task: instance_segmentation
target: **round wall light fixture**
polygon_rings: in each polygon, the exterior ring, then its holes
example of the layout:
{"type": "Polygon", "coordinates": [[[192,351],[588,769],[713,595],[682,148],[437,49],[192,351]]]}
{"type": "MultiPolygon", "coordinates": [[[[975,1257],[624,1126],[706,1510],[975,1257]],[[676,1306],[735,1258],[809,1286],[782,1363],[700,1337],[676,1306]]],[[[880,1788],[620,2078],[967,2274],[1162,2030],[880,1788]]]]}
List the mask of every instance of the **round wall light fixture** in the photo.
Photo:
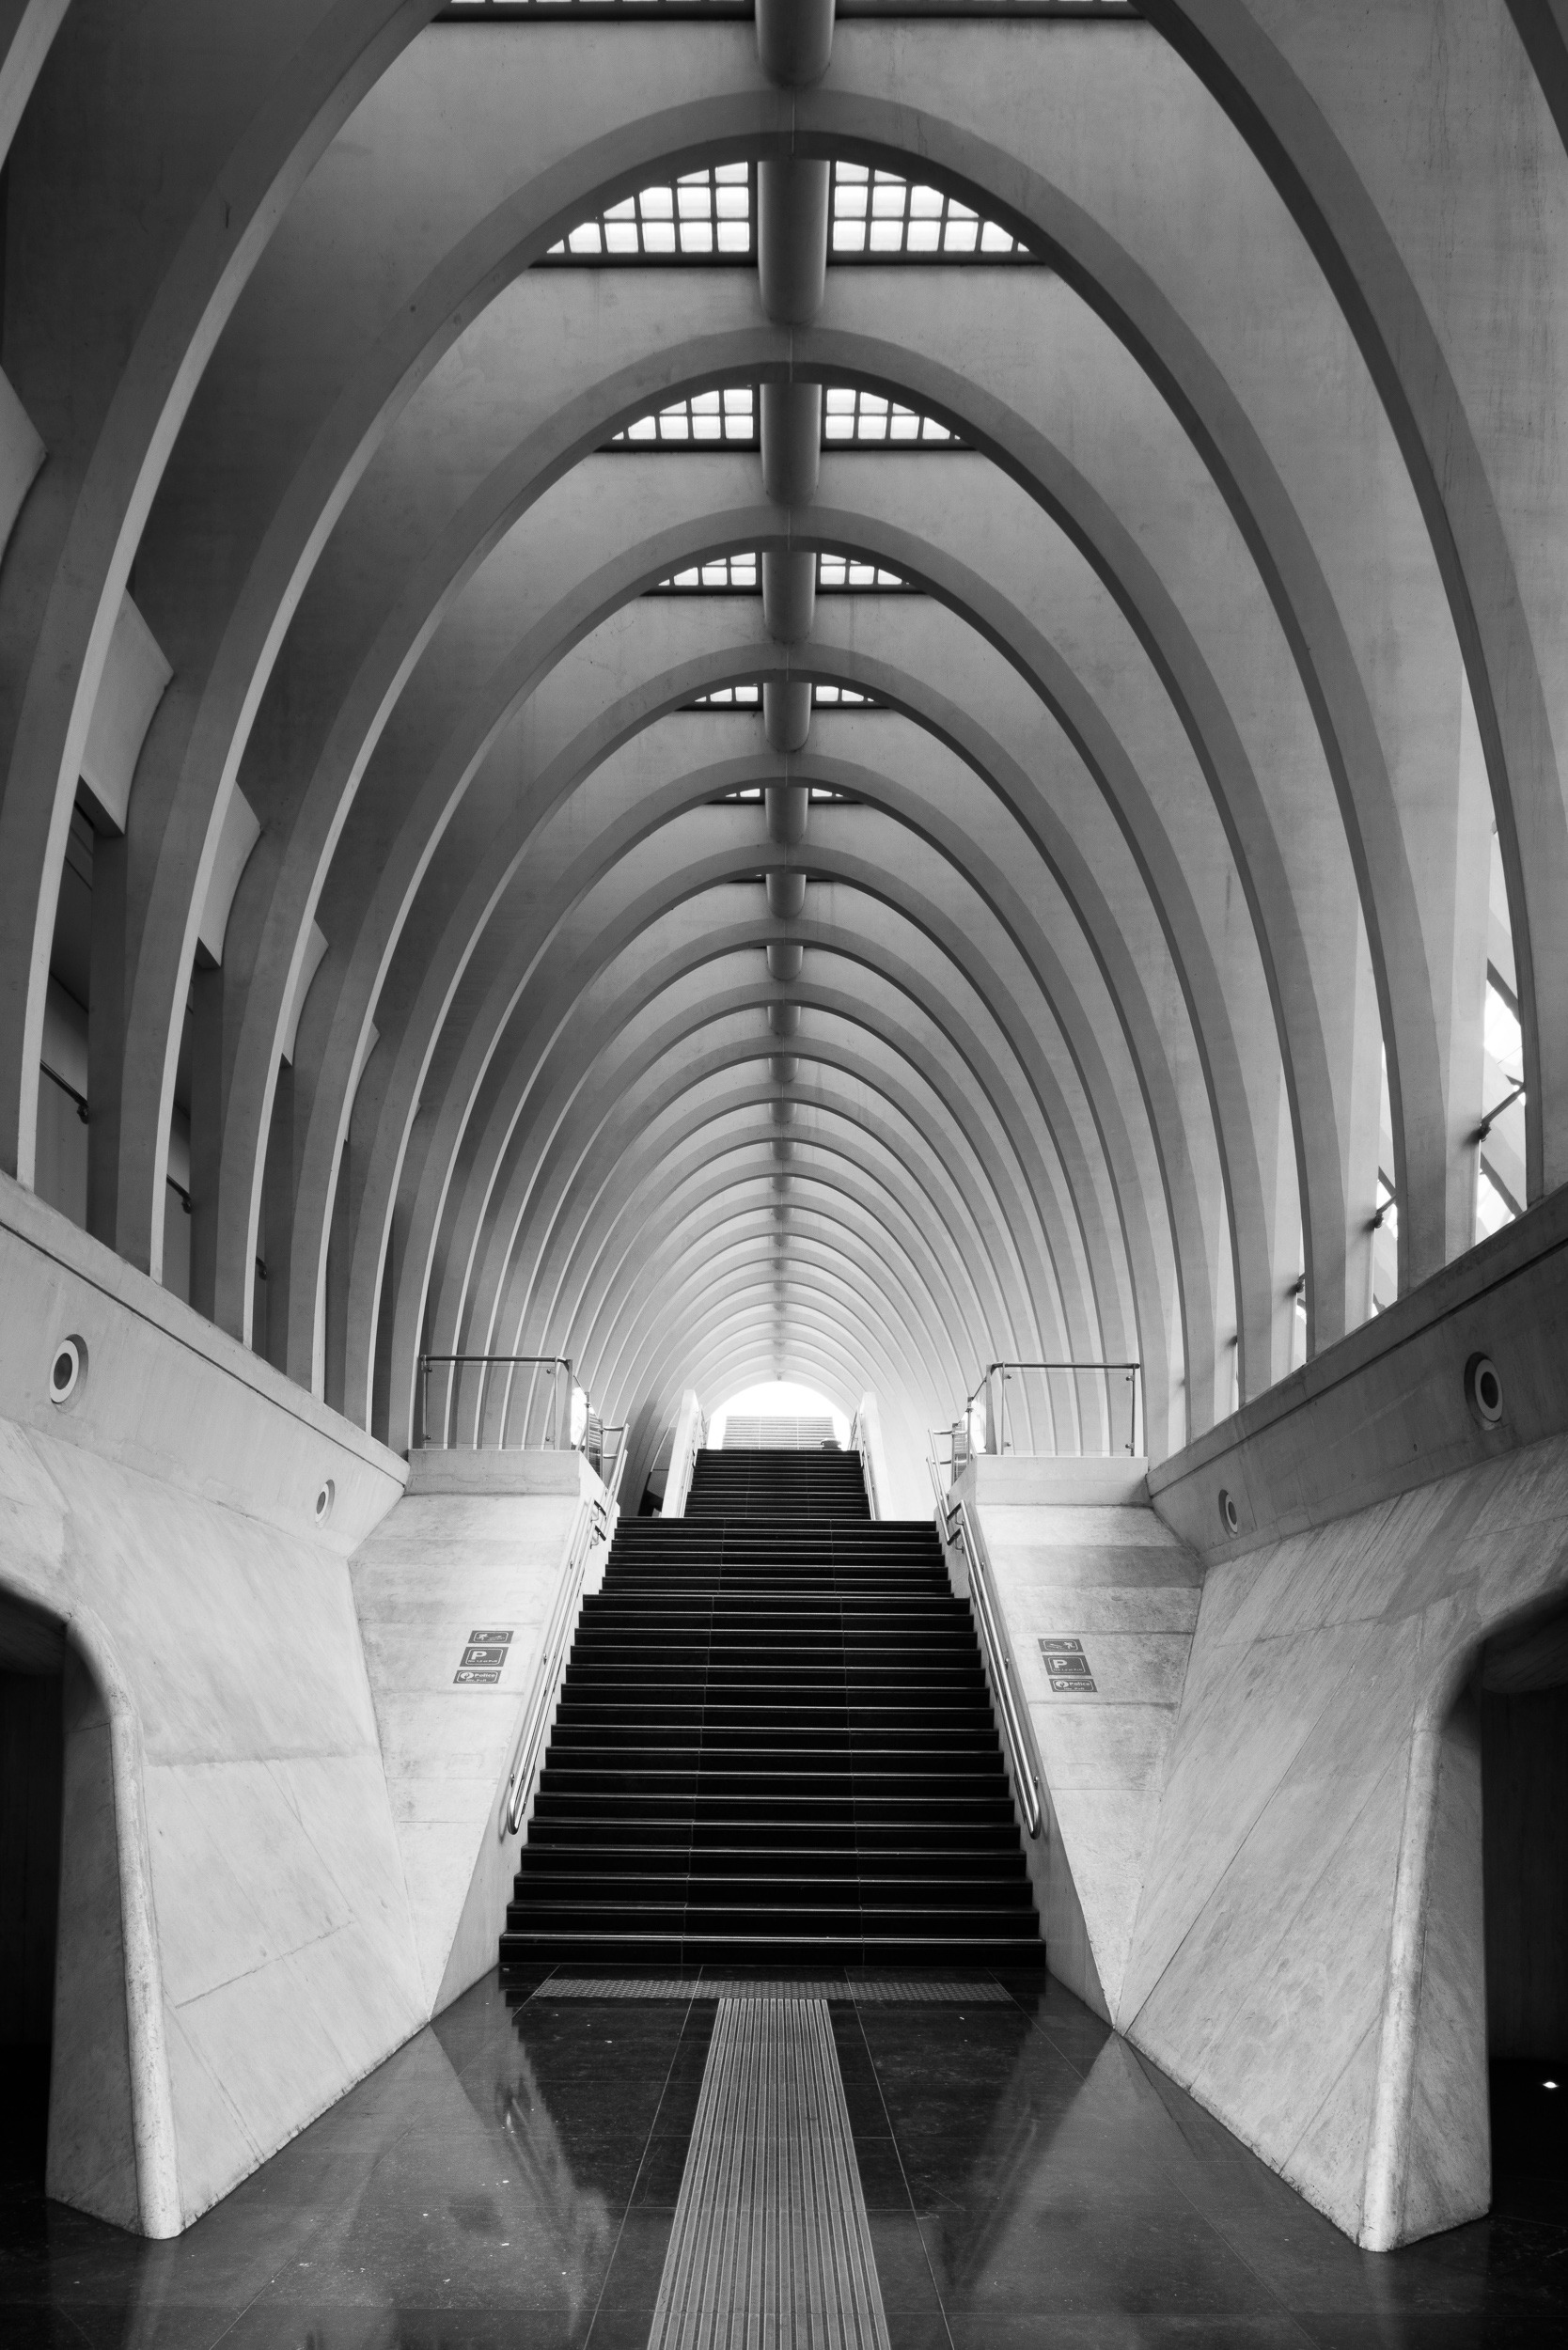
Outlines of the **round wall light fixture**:
{"type": "Polygon", "coordinates": [[[1489,1355],[1480,1353],[1471,1355],[1466,1367],[1465,1390],[1468,1408],[1478,1424],[1486,1429],[1497,1427],[1503,1419],[1503,1389],[1500,1375],[1495,1363],[1489,1355]]]}
{"type": "Polygon", "coordinates": [[[1218,1497],[1218,1508],[1222,1527],[1227,1535],[1233,1537],[1239,1533],[1241,1525],[1240,1514],[1235,1501],[1229,1489],[1221,1489],[1218,1497]]]}
{"type": "Polygon", "coordinates": [[[319,1526],[324,1526],[331,1517],[336,1496],[335,1480],[329,1478],[324,1480],[315,1498],[314,1509],[315,1523],[319,1526]]]}
{"type": "Polygon", "coordinates": [[[49,1373],[49,1393],[51,1402],[57,1406],[64,1406],[77,1394],[85,1379],[87,1360],[86,1342],[79,1336],[71,1335],[58,1341],[52,1356],[49,1373]]]}

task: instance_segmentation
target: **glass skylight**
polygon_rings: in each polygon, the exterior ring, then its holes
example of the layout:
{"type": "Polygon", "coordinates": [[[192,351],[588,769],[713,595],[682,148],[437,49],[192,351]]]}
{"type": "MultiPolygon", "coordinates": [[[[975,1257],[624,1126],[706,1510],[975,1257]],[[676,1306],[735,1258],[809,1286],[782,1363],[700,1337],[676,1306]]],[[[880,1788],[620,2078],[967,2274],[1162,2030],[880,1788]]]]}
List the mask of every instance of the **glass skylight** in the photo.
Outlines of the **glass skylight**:
{"type": "Polygon", "coordinates": [[[911,410],[882,395],[854,387],[827,386],[824,397],[823,446],[862,445],[900,445],[953,446],[957,437],[938,420],[911,410]]]}
{"type": "Polygon", "coordinates": [[[675,183],[646,187],[572,229],[565,240],[550,248],[546,258],[582,260],[611,258],[651,260],[728,256],[745,258],[753,255],[751,166],[741,161],[682,176],[675,183]]]}
{"type": "MultiPolygon", "coordinates": [[[[701,564],[686,567],[659,582],[649,593],[666,594],[684,592],[730,593],[760,593],[760,566],[756,552],[742,552],[708,559],[701,564]]],[[[899,575],[867,559],[823,551],[817,556],[817,588],[829,592],[904,591],[909,584],[899,575]]]]}
{"type": "Polygon", "coordinates": [[[755,553],[743,553],[710,559],[700,565],[686,568],[660,582],[652,593],[666,593],[682,591],[733,592],[760,592],[759,562],[755,553]]]}
{"type": "Polygon", "coordinates": [[[897,574],[870,561],[823,551],[818,557],[817,587],[820,591],[903,590],[909,584],[897,574]]]}
{"type": "MultiPolygon", "coordinates": [[[[570,21],[706,18],[750,20],[754,14],[754,0],[446,0],[435,21],[447,23],[552,19],[570,21]]],[[[902,9],[883,0],[837,0],[839,18],[908,14],[945,17],[1005,15],[1020,19],[1042,18],[1137,19],[1140,12],[1136,0],[940,0],[902,9]]]]}
{"type": "MultiPolygon", "coordinates": [[[[686,707],[695,710],[749,708],[760,708],[761,687],[755,682],[716,689],[698,697],[686,707]]],[[[881,708],[873,697],[839,685],[817,682],[813,684],[813,708],[881,708]]]]}
{"type": "Polygon", "coordinates": [[[837,162],[833,172],[830,250],[833,258],[1031,258],[1019,240],[998,224],[981,219],[976,211],[942,191],[860,164],[837,162]]]}
{"type": "MultiPolygon", "coordinates": [[[[671,183],[652,184],[577,225],[543,257],[548,263],[587,264],[610,262],[755,261],[755,193],[753,166],[735,161],[685,175],[671,183]]],[[[831,172],[829,260],[947,262],[1034,259],[1032,254],[1008,230],[941,190],[867,166],[836,160],[831,172]]]]}
{"type": "Polygon", "coordinates": [[[612,438],[611,446],[675,446],[683,447],[719,443],[752,447],[757,446],[757,424],[754,387],[744,385],[701,393],[637,419],[612,438]]]}
{"type": "MultiPolygon", "coordinates": [[[[702,392],[642,416],[614,435],[605,446],[613,450],[725,446],[733,448],[756,448],[759,430],[755,387],[742,385],[702,392]]],[[[828,386],[824,389],[823,446],[907,447],[962,449],[968,446],[946,425],[881,395],[847,386],[828,386]]]]}

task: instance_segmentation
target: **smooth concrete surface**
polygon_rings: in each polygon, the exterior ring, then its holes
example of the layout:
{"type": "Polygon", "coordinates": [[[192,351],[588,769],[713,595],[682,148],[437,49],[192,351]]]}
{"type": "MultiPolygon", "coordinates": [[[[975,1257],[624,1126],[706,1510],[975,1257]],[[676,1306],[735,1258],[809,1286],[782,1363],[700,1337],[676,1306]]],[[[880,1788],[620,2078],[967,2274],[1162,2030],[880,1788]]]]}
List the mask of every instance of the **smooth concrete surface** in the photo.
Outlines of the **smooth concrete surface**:
{"type": "Polygon", "coordinates": [[[681,1397],[672,1430],[667,1474],[660,1509],[662,1516],[683,1516],[696,1454],[705,1438],[706,1419],[696,1389],[687,1389],[681,1397]]]}
{"type": "Polygon", "coordinates": [[[1353,1512],[1376,1500],[1418,1488],[1466,1465],[1501,1459],[1561,1428],[1568,1418],[1568,1366],[1560,1339],[1568,1315],[1568,1187],[1524,1214],[1151,1473],[1151,1497],[1174,1529],[1209,1558],[1239,1556],[1267,1541],[1353,1512]],[[1502,1418],[1491,1427],[1479,1421],[1466,1393],[1466,1370],[1477,1355],[1493,1359],[1502,1384],[1502,1418]],[[1220,1493],[1230,1492],[1240,1519],[1234,1534],[1221,1516],[1220,1493]]]}
{"type": "Polygon", "coordinates": [[[1052,1461],[980,1455],[955,1483],[987,1556],[1039,1757],[1049,1812],[1048,1830],[1030,1850],[1050,1969],[1109,2022],[1121,2022],[1123,1983],[1199,1610],[1202,1566],[1144,1501],[1143,1463],[1112,1460],[1052,1461]],[[1062,1643],[1054,1673],[1044,1660],[1048,1642],[1062,1643]],[[1082,1671],[1063,1665],[1075,1654],[1087,1660],[1082,1671]]]}
{"type": "Polygon", "coordinates": [[[506,1780],[580,1511],[602,1488],[579,1455],[452,1454],[447,1460],[488,1465],[491,1480],[447,1485],[414,1484],[354,1555],[350,1571],[428,2013],[438,2010],[494,1966],[522,1836],[503,1829],[501,1814],[506,1780]],[[486,1678],[461,1679],[476,1635],[505,1635],[466,1667],[486,1678]],[[515,1473],[519,1462],[547,1464],[554,1474],[525,1480],[515,1473]]]}
{"type": "Polygon", "coordinates": [[[428,2013],[345,1555],[401,1494],[402,1467],[101,1247],[11,1185],[0,1244],[6,1333],[0,1431],[0,1583],[64,1626],[70,1649],[51,2191],[125,2226],[165,2235],[189,2222],[397,2045],[428,2013]],[[54,1341],[75,1333],[86,1342],[86,1376],[68,1405],[52,1405],[45,1389],[54,1341]],[[328,1522],[316,1524],[316,1496],[331,1480],[328,1522]]]}
{"type": "Polygon", "coordinates": [[[408,1496],[588,1496],[600,1484],[583,1453],[575,1449],[468,1448],[415,1447],[409,1454],[408,1496]]]}
{"type": "Polygon", "coordinates": [[[1384,2244],[1459,2222],[1486,2206],[1480,1747],[1462,1695],[1488,1637],[1560,1595],[1568,1568],[1568,1443],[1558,1437],[1208,1567],[1117,2018],[1122,2029],[1352,2235],[1384,2244]]]}
{"type": "Polygon", "coordinates": [[[869,1504],[872,1519],[922,1514],[918,1496],[897,1495],[891,1480],[879,1401],[873,1389],[863,1392],[855,1412],[865,1465],[869,1504]]]}

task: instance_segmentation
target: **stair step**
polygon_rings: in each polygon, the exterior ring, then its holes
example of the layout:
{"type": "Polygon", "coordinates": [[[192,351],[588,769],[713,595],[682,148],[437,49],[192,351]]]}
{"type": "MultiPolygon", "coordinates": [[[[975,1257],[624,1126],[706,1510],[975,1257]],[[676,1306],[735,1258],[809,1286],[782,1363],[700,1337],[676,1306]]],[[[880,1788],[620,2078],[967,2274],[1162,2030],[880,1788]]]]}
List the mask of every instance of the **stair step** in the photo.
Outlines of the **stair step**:
{"type": "Polygon", "coordinates": [[[503,1963],[585,1962],[636,1968],[706,1964],[1040,1966],[1044,1952],[969,1606],[954,1593],[931,1524],[870,1520],[857,1456],[828,1451],[699,1452],[683,1518],[624,1520],[617,1530],[602,1589],[582,1605],[501,1943],[503,1963]]]}

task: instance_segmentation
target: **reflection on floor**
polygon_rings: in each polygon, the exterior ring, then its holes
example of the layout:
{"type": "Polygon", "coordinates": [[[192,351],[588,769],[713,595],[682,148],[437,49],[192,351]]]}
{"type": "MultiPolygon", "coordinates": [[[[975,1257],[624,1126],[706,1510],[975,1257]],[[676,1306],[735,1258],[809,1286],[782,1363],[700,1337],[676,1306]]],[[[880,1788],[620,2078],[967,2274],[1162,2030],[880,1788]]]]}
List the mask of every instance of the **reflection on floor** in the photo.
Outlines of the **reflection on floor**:
{"type": "MultiPolygon", "coordinates": [[[[828,2009],[892,2350],[1105,2350],[1105,2346],[1419,2345],[1420,2350],[1556,2350],[1568,2336],[1568,2171],[1557,2110],[1529,2068],[1501,2081],[1498,2113],[1518,2110],[1494,2218],[1390,2256],[1362,2255],[1054,1982],[1011,1983],[1006,2003],[833,1999],[828,2009]]],[[[46,2201],[11,2144],[0,2168],[0,2342],[12,2350],[646,2350],[717,2010],[713,1999],[552,1999],[538,1975],[476,1988],[177,2242],[150,2247],[46,2201]]]]}

